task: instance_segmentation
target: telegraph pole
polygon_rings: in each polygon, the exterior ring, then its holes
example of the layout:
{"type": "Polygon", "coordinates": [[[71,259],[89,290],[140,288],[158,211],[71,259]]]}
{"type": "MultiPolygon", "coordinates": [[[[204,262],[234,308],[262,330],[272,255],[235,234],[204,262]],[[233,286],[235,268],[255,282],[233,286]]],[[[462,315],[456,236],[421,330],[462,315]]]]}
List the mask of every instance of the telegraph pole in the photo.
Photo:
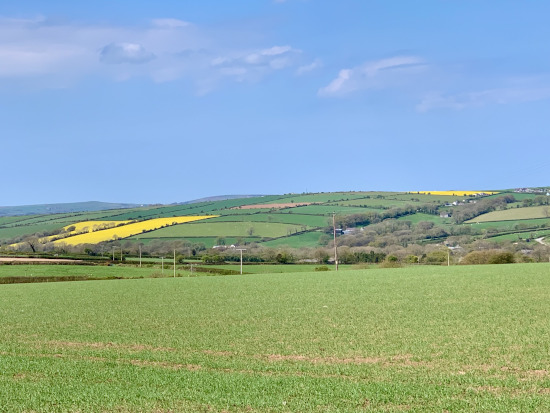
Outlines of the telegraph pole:
{"type": "Polygon", "coordinates": [[[246,251],[246,249],[238,249],[236,250],[240,251],[240,273],[242,276],[243,270],[243,251],[246,251]]]}
{"type": "Polygon", "coordinates": [[[174,268],[173,273],[174,279],[176,276],[176,251],[174,248],[174,253],[173,264],[174,268]]]}
{"type": "Polygon", "coordinates": [[[335,218],[335,213],[333,213],[333,238],[334,248],[335,266],[335,270],[338,271],[338,261],[337,250],[336,237],[335,218]]]}
{"type": "Polygon", "coordinates": [[[139,245],[139,266],[141,269],[142,265],[142,256],[141,245],[139,245]]]}

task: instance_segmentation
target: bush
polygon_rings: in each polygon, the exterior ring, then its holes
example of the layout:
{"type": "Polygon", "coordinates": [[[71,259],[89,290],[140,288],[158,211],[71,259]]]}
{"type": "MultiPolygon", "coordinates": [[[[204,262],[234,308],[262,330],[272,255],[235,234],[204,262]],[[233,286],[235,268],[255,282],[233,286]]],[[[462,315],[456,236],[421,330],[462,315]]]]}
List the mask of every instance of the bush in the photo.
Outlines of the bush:
{"type": "Polygon", "coordinates": [[[480,251],[473,251],[469,253],[462,259],[461,264],[469,265],[492,264],[502,264],[513,263],[515,262],[514,255],[510,252],[506,251],[492,250],[484,250],[480,251]]]}
{"type": "Polygon", "coordinates": [[[504,264],[513,263],[515,262],[514,257],[514,255],[510,252],[499,252],[501,253],[496,253],[489,258],[489,264],[504,264]]]}
{"type": "Polygon", "coordinates": [[[330,271],[330,268],[326,266],[320,266],[315,268],[315,271],[330,271]]]}

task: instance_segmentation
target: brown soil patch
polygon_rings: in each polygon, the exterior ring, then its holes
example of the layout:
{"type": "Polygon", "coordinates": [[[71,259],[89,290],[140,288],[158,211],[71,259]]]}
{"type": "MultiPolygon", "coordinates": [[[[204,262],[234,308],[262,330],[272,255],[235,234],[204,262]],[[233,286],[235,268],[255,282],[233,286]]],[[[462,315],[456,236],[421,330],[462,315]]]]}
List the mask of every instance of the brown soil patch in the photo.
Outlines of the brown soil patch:
{"type": "Polygon", "coordinates": [[[431,363],[411,360],[413,356],[409,354],[399,355],[391,357],[348,357],[344,358],[334,357],[313,357],[302,355],[285,355],[271,354],[269,355],[256,355],[255,358],[266,359],[273,362],[286,361],[291,361],[306,362],[314,364],[354,364],[358,365],[365,364],[378,364],[384,366],[400,366],[423,367],[430,367],[431,363]]]}
{"type": "Polygon", "coordinates": [[[203,367],[199,365],[187,364],[174,363],[159,361],[137,360],[129,360],[132,365],[143,367],[159,367],[171,369],[175,370],[184,369],[194,371],[200,370],[203,367]]]}
{"type": "Polygon", "coordinates": [[[203,350],[205,351],[201,351],[205,354],[217,356],[231,356],[235,354],[229,351],[219,351],[207,350],[203,350]]]}
{"type": "Polygon", "coordinates": [[[0,257],[0,262],[13,262],[22,263],[26,262],[39,263],[80,263],[84,262],[82,260],[62,259],[37,258],[32,258],[12,257],[0,257]]]}
{"type": "Polygon", "coordinates": [[[314,203],[304,202],[302,203],[282,203],[262,204],[246,205],[230,208],[233,209],[277,209],[290,208],[310,205],[314,203]]]}
{"type": "Polygon", "coordinates": [[[176,351],[176,348],[170,348],[158,347],[142,344],[123,344],[108,342],[81,342],[59,341],[49,341],[48,344],[55,347],[70,348],[84,348],[107,349],[120,349],[134,351],[138,352],[141,351],[163,351],[167,352],[172,351],[176,351]]]}

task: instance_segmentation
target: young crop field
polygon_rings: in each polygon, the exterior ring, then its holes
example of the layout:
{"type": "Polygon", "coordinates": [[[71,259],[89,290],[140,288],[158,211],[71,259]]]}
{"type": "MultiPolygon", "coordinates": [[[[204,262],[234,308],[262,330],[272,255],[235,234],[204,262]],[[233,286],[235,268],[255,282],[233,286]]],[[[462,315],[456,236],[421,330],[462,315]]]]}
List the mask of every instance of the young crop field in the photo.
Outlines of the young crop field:
{"type": "MultiPolygon", "coordinates": [[[[156,273],[160,273],[160,266],[157,265],[158,268],[142,268],[127,266],[86,265],[75,265],[77,264],[65,265],[37,264],[30,265],[28,264],[20,264],[16,265],[0,265],[0,284],[2,284],[2,278],[16,277],[35,278],[47,278],[51,279],[73,277],[77,279],[83,277],[95,279],[107,278],[140,278],[149,277],[156,273]]],[[[178,271],[183,272],[184,268],[180,265],[178,271]]]]}
{"type": "Polygon", "coordinates": [[[466,222],[467,223],[487,222],[494,221],[517,220],[527,219],[546,218],[550,217],[550,206],[534,206],[536,207],[515,208],[490,212],[479,216],[466,222]]]}
{"type": "Polygon", "coordinates": [[[210,412],[353,412],[405,411],[416,412],[550,412],[550,305],[550,280],[548,263],[489,266],[424,267],[274,274],[0,285],[1,340],[0,345],[0,410],[7,412],[210,412]]]}

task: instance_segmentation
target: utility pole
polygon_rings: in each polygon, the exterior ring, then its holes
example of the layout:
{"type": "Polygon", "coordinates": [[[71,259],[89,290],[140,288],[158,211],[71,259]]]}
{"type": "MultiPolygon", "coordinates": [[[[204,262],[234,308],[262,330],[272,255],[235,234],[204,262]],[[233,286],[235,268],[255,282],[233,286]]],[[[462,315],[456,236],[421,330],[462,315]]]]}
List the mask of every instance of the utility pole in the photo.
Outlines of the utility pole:
{"type": "Polygon", "coordinates": [[[335,266],[335,270],[338,271],[338,261],[337,250],[336,237],[335,218],[335,213],[333,213],[333,236],[334,248],[335,266]]]}
{"type": "Polygon", "coordinates": [[[113,257],[112,259],[114,262],[115,258],[115,248],[113,245],[112,252],[112,257],[113,257]]]}
{"type": "Polygon", "coordinates": [[[139,266],[141,269],[142,265],[142,256],[141,245],[139,245],[139,266]]]}
{"type": "Polygon", "coordinates": [[[450,266],[450,250],[448,250],[448,266],[450,266]]]}
{"type": "Polygon", "coordinates": [[[176,251],[174,248],[173,264],[174,268],[173,273],[174,279],[176,276],[176,251]]]}
{"type": "Polygon", "coordinates": [[[164,257],[161,257],[161,274],[163,274],[164,266],[164,257]]]}
{"type": "Polygon", "coordinates": [[[242,276],[243,272],[243,251],[246,251],[246,249],[238,249],[236,250],[240,251],[240,273],[242,276]]]}

